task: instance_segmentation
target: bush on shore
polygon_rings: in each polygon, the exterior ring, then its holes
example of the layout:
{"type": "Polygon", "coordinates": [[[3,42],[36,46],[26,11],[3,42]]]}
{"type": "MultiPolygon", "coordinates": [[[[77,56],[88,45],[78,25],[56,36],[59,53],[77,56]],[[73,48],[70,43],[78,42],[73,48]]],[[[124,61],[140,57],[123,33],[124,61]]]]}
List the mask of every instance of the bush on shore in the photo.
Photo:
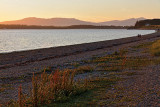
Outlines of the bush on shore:
{"type": "Polygon", "coordinates": [[[14,102],[9,106],[20,107],[30,106],[37,107],[40,105],[42,105],[57,102],[61,102],[65,101],[71,97],[74,96],[76,96],[86,91],[87,91],[87,82],[82,83],[78,83],[74,81],[75,71],[67,70],[63,71],[65,72],[60,72],[58,69],[56,72],[49,75],[44,71],[41,75],[40,77],[34,76],[34,74],[33,73],[32,82],[32,89],[30,94],[28,98],[26,94],[25,96],[22,91],[22,86],[19,87],[18,94],[18,101],[14,102]]]}

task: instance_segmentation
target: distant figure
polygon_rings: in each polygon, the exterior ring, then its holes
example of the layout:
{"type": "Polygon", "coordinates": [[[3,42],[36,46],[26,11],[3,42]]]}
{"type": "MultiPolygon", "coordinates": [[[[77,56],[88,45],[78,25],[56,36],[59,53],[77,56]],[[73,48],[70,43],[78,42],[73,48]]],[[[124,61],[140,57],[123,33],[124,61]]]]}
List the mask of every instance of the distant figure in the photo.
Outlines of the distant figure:
{"type": "Polygon", "coordinates": [[[143,36],[140,34],[138,34],[138,37],[141,38],[143,36]]]}
{"type": "Polygon", "coordinates": [[[158,32],[160,31],[160,29],[155,30],[158,32]]]}

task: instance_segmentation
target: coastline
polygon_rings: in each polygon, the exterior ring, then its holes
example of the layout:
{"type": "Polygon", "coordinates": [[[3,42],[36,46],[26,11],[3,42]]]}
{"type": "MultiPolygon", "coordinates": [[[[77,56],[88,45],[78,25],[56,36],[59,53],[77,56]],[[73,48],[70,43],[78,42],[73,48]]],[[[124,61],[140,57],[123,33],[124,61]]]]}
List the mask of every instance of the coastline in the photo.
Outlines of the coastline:
{"type": "Polygon", "coordinates": [[[64,63],[77,61],[78,60],[84,60],[85,58],[89,58],[100,53],[102,53],[107,50],[108,51],[118,50],[118,47],[121,47],[132,43],[135,45],[139,42],[143,42],[143,41],[152,39],[160,37],[160,32],[156,32],[152,34],[143,35],[140,37],[136,36],[132,37],[118,39],[89,43],[74,45],[57,47],[41,49],[32,50],[28,51],[15,52],[9,53],[4,53],[0,54],[0,72],[1,78],[18,77],[25,75],[24,76],[29,74],[41,72],[44,69],[50,67],[57,67],[57,65],[63,65],[64,63]]]}
{"type": "MultiPolygon", "coordinates": [[[[154,41],[160,39],[160,32],[157,32],[152,34],[144,35],[141,37],[136,36],[134,37],[125,38],[113,40],[99,42],[82,44],[76,45],[66,46],[53,48],[43,49],[39,49],[30,51],[16,52],[4,54],[0,54],[0,84],[0,88],[5,84],[10,84],[8,85],[12,87],[12,90],[8,89],[7,88],[4,92],[0,93],[0,102],[4,103],[9,101],[12,99],[17,99],[17,91],[19,86],[22,85],[23,88],[26,93],[29,92],[28,87],[32,86],[31,85],[31,78],[34,72],[36,75],[41,74],[44,69],[50,67],[52,71],[54,71],[58,68],[59,69],[70,69],[70,67],[73,67],[75,63],[79,63],[81,65],[86,64],[82,62],[91,60],[95,57],[102,57],[117,52],[121,49],[124,49],[132,52],[129,55],[133,56],[142,57],[146,55],[146,53],[142,53],[138,54],[139,50],[137,52],[131,49],[131,48],[144,43],[149,43],[154,41]],[[9,94],[4,94],[7,93],[9,94]]],[[[79,78],[84,78],[82,73],[82,76],[79,78]]],[[[97,75],[99,74],[94,74],[97,75]]]]}
{"type": "Polygon", "coordinates": [[[25,65],[29,63],[41,61],[46,60],[63,57],[72,55],[79,54],[84,52],[93,51],[100,49],[106,48],[110,48],[114,46],[117,46],[134,42],[136,42],[144,40],[153,38],[160,37],[160,32],[155,32],[155,33],[144,35],[143,35],[140,37],[137,36],[124,38],[111,40],[101,41],[97,42],[87,43],[73,45],[63,46],[47,48],[39,49],[32,50],[22,51],[7,53],[0,53],[0,70],[13,67],[16,66],[21,66],[25,65]]]}

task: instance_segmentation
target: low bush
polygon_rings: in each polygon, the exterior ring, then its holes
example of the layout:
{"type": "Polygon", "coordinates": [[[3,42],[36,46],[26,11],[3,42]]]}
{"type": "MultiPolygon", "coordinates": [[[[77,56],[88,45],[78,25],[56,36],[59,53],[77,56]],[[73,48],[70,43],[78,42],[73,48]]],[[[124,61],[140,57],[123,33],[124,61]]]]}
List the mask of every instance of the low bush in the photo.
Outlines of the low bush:
{"type": "Polygon", "coordinates": [[[29,96],[23,94],[22,91],[22,86],[19,87],[18,101],[15,102],[10,105],[11,106],[20,106],[18,107],[30,106],[37,107],[37,106],[51,103],[58,102],[62,102],[68,100],[70,97],[78,95],[86,91],[87,89],[87,82],[82,83],[78,83],[78,84],[74,81],[75,71],[67,70],[63,71],[65,72],[60,72],[58,69],[56,72],[48,75],[45,71],[42,73],[40,77],[36,76],[33,75],[32,80],[32,88],[31,92],[29,96]]]}

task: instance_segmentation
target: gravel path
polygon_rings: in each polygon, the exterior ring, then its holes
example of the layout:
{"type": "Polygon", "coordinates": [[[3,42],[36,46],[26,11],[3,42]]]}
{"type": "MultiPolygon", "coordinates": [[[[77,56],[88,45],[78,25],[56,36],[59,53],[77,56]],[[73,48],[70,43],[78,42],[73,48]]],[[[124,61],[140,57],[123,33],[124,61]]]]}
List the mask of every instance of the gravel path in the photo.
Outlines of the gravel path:
{"type": "MultiPolygon", "coordinates": [[[[138,73],[143,73],[143,75],[138,75],[130,77],[129,77],[124,81],[119,82],[116,86],[115,86],[112,88],[118,87],[120,87],[116,89],[118,90],[111,90],[110,93],[121,93],[117,96],[125,97],[126,98],[125,101],[122,101],[116,104],[111,106],[128,106],[145,107],[160,107],[160,70],[159,72],[160,66],[152,66],[145,69],[142,71],[135,71],[138,73]]],[[[116,98],[120,100],[122,99],[116,98]]]]}

